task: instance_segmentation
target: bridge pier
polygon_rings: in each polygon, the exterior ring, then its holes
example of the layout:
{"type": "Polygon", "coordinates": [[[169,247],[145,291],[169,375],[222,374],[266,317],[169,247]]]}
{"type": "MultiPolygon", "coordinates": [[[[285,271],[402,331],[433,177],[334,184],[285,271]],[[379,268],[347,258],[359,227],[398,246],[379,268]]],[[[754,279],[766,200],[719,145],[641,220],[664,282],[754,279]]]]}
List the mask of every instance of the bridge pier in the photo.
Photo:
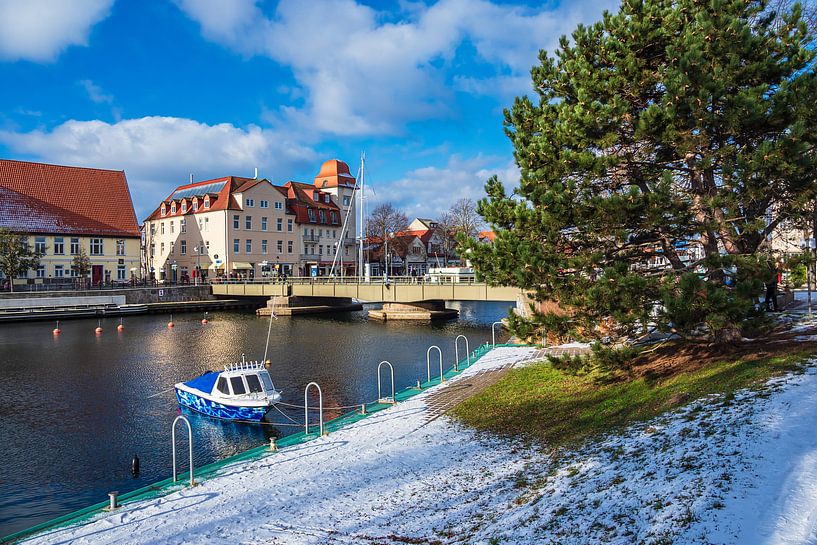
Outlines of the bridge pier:
{"type": "Polygon", "coordinates": [[[435,300],[409,303],[384,303],[382,309],[378,310],[370,310],[368,313],[369,318],[385,321],[396,320],[407,320],[424,321],[457,319],[459,311],[455,309],[445,308],[445,301],[435,300]]]}
{"type": "Polygon", "coordinates": [[[320,297],[309,297],[289,296],[287,297],[273,297],[268,300],[267,306],[259,309],[256,312],[258,316],[270,316],[273,311],[279,316],[287,316],[322,313],[356,311],[362,310],[362,304],[356,303],[350,298],[320,297]]]}

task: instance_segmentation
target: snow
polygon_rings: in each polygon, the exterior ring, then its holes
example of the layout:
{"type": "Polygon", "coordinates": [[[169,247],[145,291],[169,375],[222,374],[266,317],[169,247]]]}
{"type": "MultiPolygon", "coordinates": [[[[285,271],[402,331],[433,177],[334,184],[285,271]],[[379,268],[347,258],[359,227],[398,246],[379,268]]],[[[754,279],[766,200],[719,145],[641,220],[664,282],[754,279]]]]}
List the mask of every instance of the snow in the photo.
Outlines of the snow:
{"type": "MultiPolygon", "coordinates": [[[[586,544],[737,543],[748,545],[817,543],[817,367],[809,366],[804,372],[774,380],[759,389],[742,391],[733,396],[710,396],[648,422],[633,425],[619,435],[600,438],[577,450],[559,453],[473,432],[446,418],[429,419],[425,393],[318,440],[287,449],[260,460],[227,466],[218,477],[162,498],[131,504],[82,525],[59,529],[37,537],[31,543],[261,543],[276,544],[441,542],[450,543],[586,544]]],[[[468,376],[531,358],[532,348],[496,348],[460,376],[438,388],[450,388],[468,376]]]]}

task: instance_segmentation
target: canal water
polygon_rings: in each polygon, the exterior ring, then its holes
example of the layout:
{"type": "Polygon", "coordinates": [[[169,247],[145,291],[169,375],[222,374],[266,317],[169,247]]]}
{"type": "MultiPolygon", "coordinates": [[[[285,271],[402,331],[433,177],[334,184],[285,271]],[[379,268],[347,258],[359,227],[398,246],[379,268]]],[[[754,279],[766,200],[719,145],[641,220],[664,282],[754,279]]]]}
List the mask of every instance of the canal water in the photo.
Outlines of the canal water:
{"type": "MultiPolygon", "coordinates": [[[[52,336],[53,323],[0,324],[0,537],[106,499],[108,491],[126,492],[171,476],[170,425],[179,412],[172,385],[238,360],[244,352],[250,360],[262,359],[270,319],[245,312],[210,313],[210,324],[201,325],[202,314],[174,315],[175,328],[168,329],[169,315],[149,315],[124,318],[125,332],[116,332],[119,319],[102,319],[103,334],[95,335],[96,320],[62,321],[60,336],[52,336]],[[131,476],[131,459],[136,453],[142,462],[139,477],[131,476]]],[[[285,402],[303,405],[303,387],[313,380],[323,389],[325,406],[340,406],[372,401],[377,397],[375,368],[382,359],[394,364],[397,390],[426,378],[426,348],[435,344],[441,347],[446,368],[454,362],[454,337],[465,334],[472,349],[491,338],[490,324],[506,315],[508,303],[448,303],[461,311],[460,320],[439,324],[369,322],[364,312],[308,317],[282,317],[273,321],[270,344],[271,375],[285,402]]],[[[272,410],[267,419],[278,425],[233,424],[194,415],[190,417],[194,430],[194,461],[198,467],[268,442],[271,435],[285,435],[298,430],[288,419],[272,410]]],[[[287,414],[300,422],[303,416],[297,411],[287,414]]]]}

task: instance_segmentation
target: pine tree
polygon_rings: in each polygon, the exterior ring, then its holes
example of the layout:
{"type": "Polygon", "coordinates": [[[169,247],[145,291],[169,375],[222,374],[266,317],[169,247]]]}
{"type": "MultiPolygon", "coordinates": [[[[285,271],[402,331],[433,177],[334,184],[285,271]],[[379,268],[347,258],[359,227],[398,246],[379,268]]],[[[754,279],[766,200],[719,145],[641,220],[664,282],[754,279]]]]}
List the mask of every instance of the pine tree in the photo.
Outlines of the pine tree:
{"type": "Polygon", "coordinates": [[[763,2],[740,0],[625,0],[617,14],[604,13],[603,20],[591,26],[578,26],[570,40],[563,36],[554,58],[540,52],[540,64],[531,70],[539,104],[521,96],[505,114],[506,132],[514,146],[521,177],[519,189],[510,197],[496,178],[489,180],[479,210],[498,234],[493,245],[471,244],[471,260],[480,275],[492,283],[518,286],[531,291],[537,301],[555,301],[563,311],[538,311],[529,319],[510,317],[516,332],[524,336],[540,328],[559,335],[628,336],[644,330],[649,323],[690,336],[704,331],[719,341],[735,338],[742,323],[756,313],[754,301],[767,275],[767,239],[779,222],[796,217],[815,196],[815,117],[817,90],[810,35],[797,4],[786,14],[769,15],[763,2]]]}

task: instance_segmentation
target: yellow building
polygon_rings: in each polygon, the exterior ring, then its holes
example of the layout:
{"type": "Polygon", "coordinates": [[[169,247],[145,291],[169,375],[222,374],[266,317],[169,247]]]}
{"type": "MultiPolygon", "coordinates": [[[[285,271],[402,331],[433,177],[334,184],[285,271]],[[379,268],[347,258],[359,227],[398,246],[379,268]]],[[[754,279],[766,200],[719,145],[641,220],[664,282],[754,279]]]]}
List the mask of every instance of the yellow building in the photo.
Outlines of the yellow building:
{"type": "Polygon", "coordinates": [[[15,284],[68,284],[79,275],[72,264],[83,248],[90,261],[89,279],[92,285],[129,282],[140,276],[140,233],[124,172],[0,159],[0,226],[23,236],[28,245],[41,254],[40,266],[15,280],[15,284]]]}

